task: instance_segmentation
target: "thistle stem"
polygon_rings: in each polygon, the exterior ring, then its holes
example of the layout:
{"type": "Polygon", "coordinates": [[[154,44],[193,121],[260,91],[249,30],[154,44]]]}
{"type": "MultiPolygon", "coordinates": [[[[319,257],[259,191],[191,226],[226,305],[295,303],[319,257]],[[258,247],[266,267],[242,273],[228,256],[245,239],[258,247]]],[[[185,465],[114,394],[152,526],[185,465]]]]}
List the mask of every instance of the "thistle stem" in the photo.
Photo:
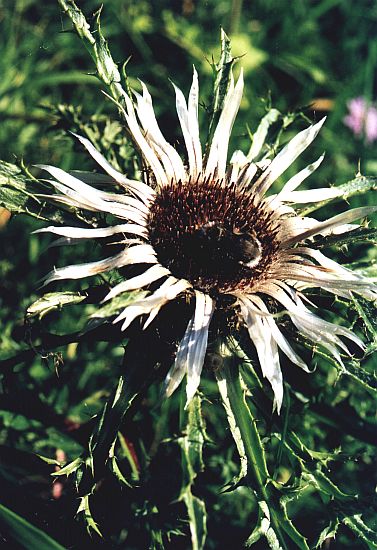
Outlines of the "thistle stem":
{"type": "Polygon", "coordinates": [[[245,387],[239,371],[240,361],[232,352],[225,343],[221,343],[219,352],[224,361],[215,373],[223,405],[226,412],[230,428],[240,456],[241,468],[238,482],[244,479],[255,495],[258,503],[266,503],[270,514],[272,526],[282,548],[288,550],[279,520],[275,515],[274,505],[272,501],[272,493],[268,486],[270,479],[263,447],[257,427],[257,422],[246,402],[245,387]]]}
{"type": "Polygon", "coordinates": [[[225,408],[232,433],[234,439],[241,459],[241,474],[249,475],[251,474],[258,488],[258,492],[263,498],[267,498],[266,487],[268,476],[268,472],[262,445],[256,425],[256,420],[253,418],[245,400],[245,392],[241,385],[241,380],[239,372],[239,366],[237,358],[231,355],[228,348],[222,345],[221,354],[223,358],[223,364],[216,372],[216,377],[224,408],[225,408]],[[251,472],[248,471],[251,466],[251,472]]]}

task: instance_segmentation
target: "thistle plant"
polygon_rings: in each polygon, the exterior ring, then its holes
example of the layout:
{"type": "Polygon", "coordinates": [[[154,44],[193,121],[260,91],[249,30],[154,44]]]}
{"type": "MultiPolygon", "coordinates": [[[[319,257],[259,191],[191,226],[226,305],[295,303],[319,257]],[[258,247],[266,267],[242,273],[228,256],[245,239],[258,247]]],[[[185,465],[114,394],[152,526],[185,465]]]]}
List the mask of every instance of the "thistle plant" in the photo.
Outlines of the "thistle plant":
{"type": "Polygon", "coordinates": [[[147,392],[154,390],[152,408],[158,408],[163,422],[169,414],[170,402],[179,399],[179,421],[169,438],[181,451],[180,485],[174,501],[184,504],[188,530],[179,522],[173,527],[152,520],[159,512],[151,494],[131,513],[144,515],[151,548],[164,548],[172,536],[189,535],[193,549],[205,548],[208,522],[205,495],[198,496],[196,484],[205,467],[205,448],[211,444],[205,424],[225,422],[234,442],[226,441],[239,454],[239,472],[232,471],[224,489],[229,492],[245,491],[252,512],[246,544],[274,548],[318,548],[344,524],[369,548],[377,547],[376,536],[366,522],[371,514],[372,500],[343,490],[331,477],[329,462],[343,459],[340,450],[320,451],[306,445],[291,422],[291,411],[317,406],[306,398],[304,389],[319,362],[375,393],[377,381],[360,363],[374,352],[376,340],[375,305],[377,290],[373,265],[341,265],[334,252],[352,243],[375,242],[376,232],[363,221],[377,210],[376,206],[351,207],[341,201],[375,189],[375,179],[358,174],[352,181],[336,187],[323,187],[316,184],[324,154],[285,180],[286,171],[320,134],[326,119],[308,123],[287,142],[284,133],[295,117],[269,108],[254,134],[248,151],[229,151],[232,130],[244,93],[242,67],[236,80],[233,74],[238,68],[227,35],[221,32],[221,59],[213,65],[213,95],[206,111],[207,141],[203,142],[204,129],[199,123],[200,81],[195,67],[188,95],[172,84],[184,151],[166,140],[157,120],[148,86],[141,82],[137,91],[115,63],[101,30],[99,13],[93,31],[74,1],[58,0],[92,58],[108,99],[116,105],[131,157],[127,173],[90,139],[90,133],[73,132],[72,139],[94,160],[98,172],[69,171],[47,164],[40,164],[38,179],[29,171],[2,164],[2,202],[8,209],[24,211],[48,223],[35,232],[58,235],[57,245],[78,245],[77,261],[71,265],[53,268],[41,283],[50,290],[28,308],[27,317],[32,328],[49,312],[74,304],[91,305],[87,327],[52,343],[49,352],[64,342],[110,339],[126,346],[120,376],[104,406],[92,421],[92,432],[81,453],[62,464],[47,456],[42,459],[62,468],[52,473],[55,478],[74,475],[80,502],[77,513],[90,530],[102,535],[101,523],[93,511],[103,480],[113,476],[132,499],[151,475],[147,458],[141,466],[126,433],[147,392]],[[310,541],[295,523],[293,511],[312,492],[331,505],[323,516],[324,528],[310,541]],[[82,243],[101,243],[113,252],[92,263],[82,256],[82,243]],[[72,291],[65,282],[94,277],[102,283],[72,291]],[[284,456],[291,469],[287,480],[280,475],[284,456]],[[52,292],[49,287],[62,281],[64,290],[52,292]],[[295,388],[295,376],[301,379],[301,388],[295,388]]]}

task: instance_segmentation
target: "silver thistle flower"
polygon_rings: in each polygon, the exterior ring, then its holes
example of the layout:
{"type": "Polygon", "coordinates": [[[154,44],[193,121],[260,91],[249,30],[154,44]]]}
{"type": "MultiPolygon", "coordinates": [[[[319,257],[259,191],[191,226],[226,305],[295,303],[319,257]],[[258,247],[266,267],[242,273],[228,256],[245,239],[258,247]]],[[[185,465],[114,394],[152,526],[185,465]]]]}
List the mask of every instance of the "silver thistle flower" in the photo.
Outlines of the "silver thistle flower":
{"type": "Polygon", "coordinates": [[[55,178],[51,183],[60,194],[53,198],[72,207],[112,214],[121,224],[105,228],[49,227],[39,230],[74,239],[96,239],[122,234],[123,250],[116,255],[100,261],[56,269],[46,277],[46,284],[56,280],[77,279],[138,263],[144,269],[140,274],[113,287],[105,299],[109,300],[122,293],[158,284],[157,289],[131,303],[113,320],[125,330],[138,316],[144,319],[144,328],[154,320],[163,306],[184,293],[196,303],[194,313],[178,346],[175,361],[165,381],[165,392],[169,397],[187,374],[187,401],[191,400],[197,390],[206,353],[209,327],[216,305],[225,296],[232,296],[231,307],[246,326],[257,353],[263,374],[273,387],[276,408],[280,412],[283,396],[283,382],[279,359],[279,349],[294,364],[307,371],[308,367],[288,342],[268,307],[271,299],[280,306],[300,333],[313,342],[325,348],[341,363],[340,350],[350,353],[341,336],[363,348],[363,343],[352,331],[322,319],[305,305],[304,289],[316,287],[346,298],[355,292],[368,299],[377,298],[377,288],[372,282],[331,260],[313,246],[312,236],[351,231],[357,226],[351,223],[375,211],[373,207],[354,208],[324,221],[299,216],[291,205],[315,202],[339,196],[340,190],[333,188],[297,191],[298,186],[322,163],[323,156],[290,179],[278,194],[266,196],[272,184],[315,139],[325,119],[296,135],[271,161],[254,162],[259,151],[253,146],[248,156],[236,150],[227,166],[228,142],[243,93],[242,72],[236,84],[231,83],[207,156],[203,159],[198,120],[198,78],[195,70],[187,104],[181,90],[175,87],[177,112],[189,160],[187,166],[177,152],[165,139],[156,120],[150,95],[144,83],[142,95],[135,93],[136,105],[125,95],[124,119],[150,173],[148,183],[129,179],[114,169],[86,138],[76,136],[94,159],[109,176],[126,190],[125,195],[101,191],[56,167],[40,166],[55,178]]]}

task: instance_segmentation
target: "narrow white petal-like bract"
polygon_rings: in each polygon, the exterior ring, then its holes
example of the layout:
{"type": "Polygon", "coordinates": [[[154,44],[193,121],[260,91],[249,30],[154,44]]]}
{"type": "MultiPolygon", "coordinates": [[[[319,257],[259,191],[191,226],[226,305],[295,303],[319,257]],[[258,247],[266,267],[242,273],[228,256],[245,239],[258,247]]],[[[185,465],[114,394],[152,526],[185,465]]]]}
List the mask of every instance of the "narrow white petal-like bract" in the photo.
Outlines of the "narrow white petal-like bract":
{"type": "Polygon", "coordinates": [[[182,132],[186,147],[188,157],[189,165],[189,172],[194,179],[198,173],[195,151],[193,139],[190,133],[190,128],[189,115],[186,100],[182,92],[178,87],[173,84],[176,96],[176,109],[182,132]]]}
{"type": "Polygon", "coordinates": [[[211,297],[196,290],[195,295],[196,300],[195,305],[195,311],[192,328],[190,334],[187,346],[188,350],[187,359],[187,384],[186,388],[187,400],[187,404],[191,401],[200,383],[200,377],[205,357],[207,346],[209,326],[213,313],[215,305],[211,297]]]}
{"type": "MultiPolygon", "coordinates": [[[[245,155],[241,150],[235,150],[230,160],[230,164],[232,168],[230,179],[230,182],[234,182],[238,181],[238,185],[241,186],[241,181],[239,180],[239,176],[240,172],[245,166],[249,164],[245,155]]],[[[256,173],[257,168],[255,164],[255,171],[256,173]]]]}
{"type": "Polygon", "coordinates": [[[169,270],[165,268],[158,264],[151,267],[139,275],[127,280],[120,283],[111,289],[111,290],[106,296],[104,300],[109,300],[118,295],[124,292],[137,289],[138,288],[142,288],[152,283],[169,274],[170,274],[169,270]]]}
{"type": "Polygon", "coordinates": [[[308,177],[319,167],[323,160],[325,155],[323,153],[319,159],[302,170],[295,175],[286,183],[281,191],[277,196],[282,201],[286,195],[291,193],[296,190],[307,177],[308,177]]]}
{"type": "Polygon", "coordinates": [[[153,309],[161,307],[169,301],[173,300],[182,292],[191,286],[187,281],[181,280],[177,281],[174,277],[170,277],[167,281],[160,286],[158,290],[146,298],[135,302],[129,306],[119,315],[114,319],[114,323],[124,319],[122,326],[122,330],[125,330],[132,322],[135,318],[144,314],[149,314],[153,309]]]}
{"type": "Polygon", "coordinates": [[[40,233],[47,232],[70,238],[81,239],[106,238],[106,237],[121,233],[128,233],[140,236],[141,237],[146,237],[147,233],[145,227],[137,224],[123,224],[102,228],[93,228],[65,227],[61,227],[51,226],[34,231],[33,233],[40,233]]]}
{"type": "Polygon", "coordinates": [[[139,126],[132,103],[129,97],[125,94],[123,97],[127,107],[127,112],[124,110],[124,116],[134,139],[148,164],[151,168],[158,184],[163,186],[166,182],[166,174],[157,156],[143,135],[139,126]]]}
{"type": "Polygon", "coordinates": [[[272,387],[274,395],[274,400],[278,412],[280,412],[283,399],[283,381],[280,364],[277,345],[273,337],[269,326],[266,321],[266,319],[255,314],[252,309],[247,307],[247,302],[243,301],[240,304],[241,314],[245,322],[251,339],[255,346],[263,375],[268,379],[272,387]]]}
{"type": "Polygon", "coordinates": [[[242,175],[239,179],[239,184],[240,188],[246,187],[247,188],[252,180],[256,174],[258,169],[258,165],[251,163],[250,164],[245,166],[243,173],[242,171],[242,175]]]}
{"type": "MultiPolygon", "coordinates": [[[[307,372],[310,372],[306,364],[297,354],[290,345],[278,327],[272,315],[270,314],[268,315],[262,315],[270,329],[271,335],[276,342],[278,346],[287,357],[295,364],[307,372]]],[[[259,296],[254,295],[250,296],[243,297],[244,304],[246,302],[250,309],[250,304],[245,300],[247,299],[252,302],[259,306],[261,313],[258,312],[259,316],[262,313],[267,314],[269,313],[267,308],[262,299],[259,296]]]]}
{"type": "Polygon", "coordinates": [[[194,66],[193,69],[193,78],[188,101],[188,119],[189,131],[191,136],[195,159],[196,169],[196,173],[200,174],[202,170],[202,151],[200,137],[198,115],[199,89],[198,75],[194,66]]]}
{"type": "MultiPolygon", "coordinates": [[[[53,195],[54,196],[42,195],[38,195],[60,201],[69,205],[93,211],[104,212],[110,213],[121,218],[127,219],[141,225],[145,225],[146,213],[143,208],[140,208],[140,201],[138,201],[137,208],[131,205],[132,197],[127,200],[112,201],[106,200],[109,195],[91,187],[70,175],[62,170],[54,169],[54,167],[44,166],[40,165],[39,167],[43,168],[64,183],[52,180],[50,182],[54,187],[63,193],[65,197],[53,195]],[[79,183],[75,189],[75,179],[79,183]],[[87,191],[86,186],[91,191],[87,191]]],[[[111,196],[116,198],[116,195],[111,196]]]]}
{"type": "Polygon", "coordinates": [[[39,164],[35,166],[46,171],[59,181],[68,187],[76,192],[84,195],[87,194],[89,198],[92,197],[100,197],[101,192],[77,178],[61,169],[50,165],[39,164]]]}
{"type": "Polygon", "coordinates": [[[145,263],[149,264],[154,263],[158,263],[153,248],[147,244],[141,244],[127,248],[118,254],[100,261],[75,265],[69,266],[62,268],[56,269],[46,276],[44,286],[53,281],[71,279],[78,279],[87,277],[132,264],[145,263]]]}
{"type": "Polygon", "coordinates": [[[325,121],[326,117],[322,119],[316,124],[302,131],[293,138],[272,161],[265,171],[255,183],[255,191],[262,197],[268,189],[276,180],[296,159],[310,144],[314,140],[325,121]]]}
{"type": "Polygon", "coordinates": [[[175,284],[177,280],[171,276],[161,284],[159,288],[151,295],[137,300],[125,308],[113,321],[114,324],[125,319],[122,329],[123,331],[138,316],[145,313],[149,314],[154,307],[166,302],[165,293],[166,289],[175,284]]]}
{"type": "Polygon", "coordinates": [[[332,188],[326,188],[311,190],[293,191],[293,192],[284,194],[281,198],[282,201],[299,204],[318,202],[331,199],[342,196],[343,192],[339,189],[334,187],[332,188]]]}
{"type": "Polygon", "coordinates": [[[265,143],[270,125],[277,121],[281,115],[279,111],[275,109],[270,109],[267,115],[263,117],[256,130],[253,136],[252,143],[246,157],[247,162],[254,161],[260,154],[265,143]]]}
{"type": "Polygon", "coordinates": [[[184,335],[178,346],[175,362],[169,371],[164,383],[164,392],[167,397],[170,397],[180,384],[188,369],[188,346],[194,321],[194,315],[188,324],[184,335]]]}
{"type": "Polygon", "coordinates": [[[175,178],[177,181],[185,178],[185,171],[183,163],[177,152],[165,139],[158,125],[153,108],[152,99],[144,83],[142,82],[143,95],[135,93],[137,100],[137,113],[145,132],[145,136],[154,150],[157,156],[161,156],[165,171],[169,178],[175,178]]]}
{"type": "Polygon", "coordinates": [[[84,146],[92,157],[105,171],[109,175],[117,182],[133,192],[142,199],[145,200],[153,197],[154,193],[153,189],[145,183],[129,179],[112,167],[110,163],[105,158],[93,145],[88,139],[76,134],[73,134],[84,146]]]}
{"type": "Polygon", "coordinates": [[[340,347],[348,353],[348,349],[343,342],[335,335],[339,334],[354,341],[360,348],[364,347],[363,342],[351,331],[345,328],[322,319],[318,317],[309,310],[306,307],[300,299],[298,295],[295,295],[295,301],[279,286],[271,284],[270,289],[264,291],[283,305],[287,313],[291,318],[294,324],[299,324],[304,328],[307,335],[313,334],[319,337],[316,341],[325,343],[331,341],[340,347]]]}
{"type": "Polygon", "coordinates": [[[44,284],[44,286],[54,281],[72,279],[78,279],[102,273],[109,270],[122,266],[128,251],[122,251],[122,252],[114,256],[95,262],[73,265],[62,268],[55,269],[47,275],[44,284]]]}
{"type": "Polygon", "coordinates": [[[230,134],[241,102],[244,83],[242,69],[240,75],[234,90],[229,90],[224,102],[223,110],[220,116],[218,124],[213,136],[209,154],[205,169],[206,176],[209,177],[214,174],[220,179],[225,176],[225,172],[230,134]]]}

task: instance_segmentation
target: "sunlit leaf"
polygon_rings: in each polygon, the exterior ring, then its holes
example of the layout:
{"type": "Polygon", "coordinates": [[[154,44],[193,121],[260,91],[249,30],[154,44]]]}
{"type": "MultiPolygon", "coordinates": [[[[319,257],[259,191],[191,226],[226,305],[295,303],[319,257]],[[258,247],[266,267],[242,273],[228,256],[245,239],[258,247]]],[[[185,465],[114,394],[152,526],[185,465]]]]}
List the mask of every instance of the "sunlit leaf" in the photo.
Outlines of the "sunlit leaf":
{"type": "Polygon", "coordinates": [[[38,316],[40,320],[44,315],[54,310],[59,309],[65,306],[79,303],[86,299],[86,295],[79,292],[57,292],[53,293],[48,293],[44,295],[31,305],[27,308],[27,315],[31,317],[34,316],[38,316]]]}
{"type": "Polygon", "coordinates": [[[60,476],[67,476],[67,477],[76,472],[80,467],[83,462],[83,460],[79,457],[74,460],[63,467],[59,470],[50,474],[53,476],[59,477],[60,476]]]}
{"type": "Polygon", "coordinates": [[[82,496],[80,500],[80,504],[77,510],[77,516],[82,516],[86,525],[89,534],[92,531],[96,533],[102,538],[102,534],[97,524],[93,518],[90,508],[89,503],[89,499],[90,495],[88,494],[83,496],[82,496]]]}

